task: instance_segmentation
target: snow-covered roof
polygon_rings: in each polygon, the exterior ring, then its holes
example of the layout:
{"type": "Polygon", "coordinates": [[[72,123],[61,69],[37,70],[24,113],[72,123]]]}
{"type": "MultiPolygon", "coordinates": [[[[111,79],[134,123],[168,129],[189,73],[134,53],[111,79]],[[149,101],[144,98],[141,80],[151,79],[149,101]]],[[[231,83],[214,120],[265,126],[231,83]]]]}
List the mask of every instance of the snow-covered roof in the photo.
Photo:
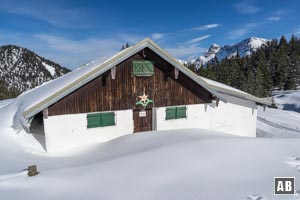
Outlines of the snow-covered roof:
{"type": "Polygon", "coordinates": [[[33,89],[20,95],[17,99],[21,99],[20,105],[22,105],[21,112],[25,118],[29,118],[56,102],[88,82],[92,80],[106,71],[147,47],[156,53],[172,65],[177,68],[183,73],[199,84],[216,97],[223,101],[227,101],[222,92],[230,95],[233,93],[238,97],[263,104],[270,104],[270,102],[262,100],[246,93],[222,84],[220,88],[210,80],[198,76],[171,56],[148,38],[146,38],[137,44],[122,51],[107,60],[103,60],[103,59],[89,63],[67,74],[33,89]]]}
{"type": "Polygon", "coordinates": [[[252,101],[253,101],[260,104],[270,105],[273,103],[265,98],[259,98],[245,92],[240,90],[224,84],[219,82],[215,81],[202,77],[199,76],[199,78],[200,78],[207,82],[211,88],[221,95],[224,94],[247,100],[252,101]]]}

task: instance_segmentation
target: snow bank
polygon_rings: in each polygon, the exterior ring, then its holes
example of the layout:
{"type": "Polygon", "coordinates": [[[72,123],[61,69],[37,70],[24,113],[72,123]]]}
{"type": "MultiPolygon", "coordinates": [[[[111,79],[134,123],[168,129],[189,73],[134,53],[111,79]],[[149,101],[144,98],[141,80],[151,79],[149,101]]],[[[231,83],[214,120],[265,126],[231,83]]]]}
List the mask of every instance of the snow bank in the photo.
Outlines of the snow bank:
{"type": "Polygon", "coordinates": [[[259,136],[268,137],[300,137],[300,113],[295,112],[291,111],[280,110],[278,109],[268,108],[264,111],[263,112],[263,108],[259,106],[258,109],[258,117],[257,124],[258,134],[259,136]]]}
{"type": "MultiPolygon", "coordinates": [[[[61,155],[54,157],[28,154],[8,145],[2,146],[3,140],[0,140],[0,151],[2,156],[0,165],[0,190],[1,198],[8,200],[13,199],[49,200],[54,199],[104,199],[109,200],[118,199],[159,200],[172,199],[176,200],[189,199],[239,200],[244,199],[282,199],[282,196],[273,197],[273,176],[296,176],[296,191],[300,186],[297,182],[300,178],[296,166],[300,156],[299,139],[272,139],[235,137],[200,129],[148,132],[125,136],[103,144],[96,145],[74,155],[61,155]],[[28,164],[37,164],[40,174],[32,178],[27,177],[23,170],[28,164]]],[[[288,199],[296,199],[298,196],[287,196],[288,199]]]]}
{"type": "Polygon", "coordinates": [[[5,106],[12,102],[14,99],[6,99],[4,100],[0,100],[0,108],[5,106]]]}
{"type": "Polygon", "coordinates": [[[274,102],[278,107],[279,108],[285,110],[290,110],[298,112],[300,112],[300,90],[290,90],[288,91],[275,91],[274,90],[272,99],[273,97],[274,102]]]}

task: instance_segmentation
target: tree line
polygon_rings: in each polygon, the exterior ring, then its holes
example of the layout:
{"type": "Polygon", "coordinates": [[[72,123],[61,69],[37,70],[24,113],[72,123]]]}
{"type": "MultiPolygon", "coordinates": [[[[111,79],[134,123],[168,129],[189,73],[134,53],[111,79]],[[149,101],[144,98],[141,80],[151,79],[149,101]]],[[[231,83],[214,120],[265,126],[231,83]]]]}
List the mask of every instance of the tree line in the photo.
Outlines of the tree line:
{"type": "Polygon", "coordinates": [[[193,63],[188,63],[187,66],[192,70],[199,75],[231,86],[257,96],[262,97],[269,96],[271,91],[276,89],[283,90],[294,90],[300,83],[300,39],[293,35],[289,41],[283,36],[279,40],[275,39],[268,42],[250,56],[240,57],[238,53],[236,57],[228,58],[219,61],[216,59],[204,66],[200,66],[198,69],[193,63]]]}

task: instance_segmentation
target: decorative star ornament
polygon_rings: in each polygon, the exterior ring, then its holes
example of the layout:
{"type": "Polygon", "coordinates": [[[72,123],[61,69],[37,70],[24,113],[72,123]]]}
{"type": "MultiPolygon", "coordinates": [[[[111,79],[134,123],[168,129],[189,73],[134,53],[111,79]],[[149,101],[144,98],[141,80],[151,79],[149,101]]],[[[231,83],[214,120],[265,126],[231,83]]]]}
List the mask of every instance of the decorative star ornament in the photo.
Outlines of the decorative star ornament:
{"type": "Polygon", "coordinates": [[[135,105],[139,105],[139,104],[143,106],[144,107],[146,107],[148,104],[154,102],[150,99],[148,99],[148,94],[147,96],[144,92],[142,96],[137,96],[141,99],[135,103],[137,104],[135,105]]]}
{"type": "Polygon", "coordinates": [[[148,95],[147,94],[146,96],[144,92],[142,96],[137,96],[139,97],[141,102],[145,103],[148,99],[148,95]]]}

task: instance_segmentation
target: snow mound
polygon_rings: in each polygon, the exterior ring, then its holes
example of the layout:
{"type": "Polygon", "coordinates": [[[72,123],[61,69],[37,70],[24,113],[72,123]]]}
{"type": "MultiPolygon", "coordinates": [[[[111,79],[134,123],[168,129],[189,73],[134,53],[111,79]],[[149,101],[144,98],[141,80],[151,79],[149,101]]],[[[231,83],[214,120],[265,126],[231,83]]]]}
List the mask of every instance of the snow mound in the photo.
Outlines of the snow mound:
{"type": "Polygon", "coordinates": [[[300,90],[290,90],[288,91],[275,91],[274,90],[272,99],[273,97],[274,102],[278,107],[280,109],[285,110],[289,110],[297,112],[300,112],[300,90]]]}
{"type": "Polygon", "coordinates": [[[4,135],[0,134],[0,150],[1,156],[0,175],[0,191],[2,199],[27,199],[36,200],[45,199],[49,200],[62,198],[67,200],[94,199],[155,200],[172,199],[176,200],[189,199],[209,199],[220,200],[229,199],[233,200],[250,199],[274,199],[273,192],[273,176],[294,176],[299,179],[300,175],[290,160],[291,156],[300,157],[299,139],[288,139],[250,138],[231,136],[200,129],[183,130],[173,131],[147,132],[125,136],[103,144],[98,144],[72,155],[59,155],[53,156],[35,155],[20,151],[3,139],[4,135]],[[37,164],[39,173],[36,177],[28,178],[23,169],[32,164],[37,164]],[[7,145],[2,145],[5,141],[7,145]]]}

